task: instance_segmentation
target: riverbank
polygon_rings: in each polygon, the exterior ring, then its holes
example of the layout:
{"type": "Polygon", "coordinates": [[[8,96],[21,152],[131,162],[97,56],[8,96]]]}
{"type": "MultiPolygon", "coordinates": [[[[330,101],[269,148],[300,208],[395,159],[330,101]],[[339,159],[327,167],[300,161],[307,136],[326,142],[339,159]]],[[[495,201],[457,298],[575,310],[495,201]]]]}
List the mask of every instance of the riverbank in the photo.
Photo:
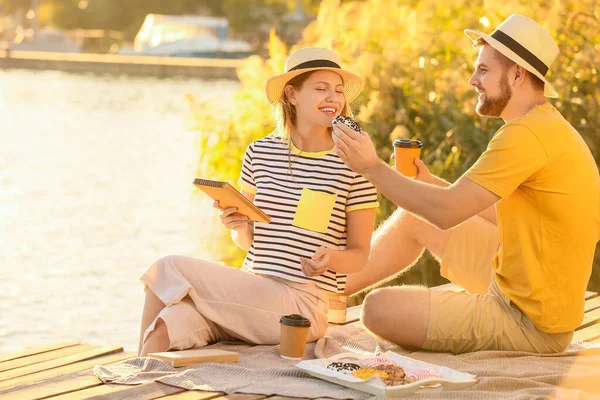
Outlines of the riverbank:
{"type": "Polygon", "coordinates": [[[236,70],[244,60],[237,59],[181,58],[177,57],[132,56],[104,54],[39,52],[0,50],[0,69],[53,70],[74,73],[86,73],[140,76],[160,78],[175,77],[206,79],[223,79],[238,80],[236,70]]]}

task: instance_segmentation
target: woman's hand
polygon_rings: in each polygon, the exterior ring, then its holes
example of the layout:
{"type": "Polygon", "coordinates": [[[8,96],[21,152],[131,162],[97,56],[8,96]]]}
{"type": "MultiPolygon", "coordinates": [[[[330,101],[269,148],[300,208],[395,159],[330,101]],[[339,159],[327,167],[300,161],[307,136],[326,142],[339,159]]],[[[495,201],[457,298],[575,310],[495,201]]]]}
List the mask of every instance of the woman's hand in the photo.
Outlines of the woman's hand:
{"type": "Polygon", "coordinates": [[[303,273],[307,276],[311,277],[316,276],[320,276],[328,270],[330,263],[330,254],[329,254],[331,250],[325,247],[321,246],[316,251],[312,258],[308,258],[300,257],[301,264],[303,273]]]}
{"type": "Polygon", "coordinates": [[[225,209],[219,206],[218,200],[213,203],[213,207],[214,207],[221,211],[220,216],[221,221],[226,228],[232,230],[238,231],[242,230],[247,229],[250,221],[248,216],[240,215],[232,215],[237,212],[237,208],[233,207],[225,209]]]}

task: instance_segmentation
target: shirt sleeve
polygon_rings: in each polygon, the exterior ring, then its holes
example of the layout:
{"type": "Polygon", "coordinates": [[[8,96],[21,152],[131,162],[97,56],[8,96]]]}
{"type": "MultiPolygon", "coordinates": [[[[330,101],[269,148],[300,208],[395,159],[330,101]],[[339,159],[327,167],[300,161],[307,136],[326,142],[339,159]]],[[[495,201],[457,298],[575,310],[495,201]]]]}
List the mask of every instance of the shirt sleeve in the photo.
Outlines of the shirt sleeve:
{"type": "Polygon", "coordinates": [[[508,197],[518,187],[529,179],[548,163],[548,155],[539,139],[531,129],[524,125],[510,123],[505,125],[498,131],[490,142],[486,150],[465,174],[467,178],[491,191],[502,198],[508,197]]]}
{"type": "Polygon", "coordinates": [[[360,175],[356,175],[351,182],[349,193],[346,202],[346,213],[356,210],[379,207],[379,204],[377,200],[377,190],[367,179],[360,175]]]}
{"type": "Polygon", "coordinates": [[[238,182],[238,186],[244,191],[255,194],[257,190],[255,182],[252,164],[253,153],[252,144],[247,147],[242,164],[240,175],[238,182]]]}

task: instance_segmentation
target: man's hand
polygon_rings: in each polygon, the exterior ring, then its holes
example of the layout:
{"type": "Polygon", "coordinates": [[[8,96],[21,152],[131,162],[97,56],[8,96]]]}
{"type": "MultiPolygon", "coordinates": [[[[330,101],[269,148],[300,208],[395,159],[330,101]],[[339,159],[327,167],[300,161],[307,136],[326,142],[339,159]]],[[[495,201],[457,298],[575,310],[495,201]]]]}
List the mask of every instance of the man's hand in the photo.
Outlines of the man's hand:
{"type": "Polygon", "coordinates": [[[330,261],[329,249],[322,246],[317,249],[315,253],[311,259],[300,257],[300,260],[303,272],[307,276],[311,277],[315,276],[319,276],[326,272],[329,267],[330,261]]]}
{"type": "Polygon", "coordinates": [[[382,162],[377,155],[372,141],[367,132],[363,131],[361,133],[357,132],[343,124],[337,124],[333,125],[333,131],[334,149],[336,153],[344,162],[353,171],[362,175],[367,171],[382,162]]]}
{"type": "Polygon", "coordinates": [[[419,158],[415,158],[414,163],[416,165],[417,169],[417,174],[415,178],[417,180],[430,184],[434,184],[434,178],[423,161],[419,158]]]}

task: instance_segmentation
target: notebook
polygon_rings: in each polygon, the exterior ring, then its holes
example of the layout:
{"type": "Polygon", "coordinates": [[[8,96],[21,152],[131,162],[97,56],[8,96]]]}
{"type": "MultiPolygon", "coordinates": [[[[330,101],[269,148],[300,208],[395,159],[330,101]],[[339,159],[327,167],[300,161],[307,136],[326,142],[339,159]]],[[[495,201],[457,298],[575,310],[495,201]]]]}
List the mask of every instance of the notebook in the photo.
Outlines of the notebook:
{"type": "Polygon", "coordinates": [[[268,215],[257,207],[237,190],[227,182],[216,181],[203,179],[195,179],[194,184],[212,198],[219,201],[219,205],[224,208],[237,207],[239,214],[248,216],[251,220],[269,223],[271,219],[269,215],[268,215]]]}
{"type": "Polygon", "coordinates": [[[213,349],[190,349],[192,350],[187,350],[167,352],[149,353],[148,356],[153,358],[157,358],[170,364],[174,367],[179,367],[193,365],[203,363],[237,363],[239,360],[239,354],[236,352],[213,349]]]}

